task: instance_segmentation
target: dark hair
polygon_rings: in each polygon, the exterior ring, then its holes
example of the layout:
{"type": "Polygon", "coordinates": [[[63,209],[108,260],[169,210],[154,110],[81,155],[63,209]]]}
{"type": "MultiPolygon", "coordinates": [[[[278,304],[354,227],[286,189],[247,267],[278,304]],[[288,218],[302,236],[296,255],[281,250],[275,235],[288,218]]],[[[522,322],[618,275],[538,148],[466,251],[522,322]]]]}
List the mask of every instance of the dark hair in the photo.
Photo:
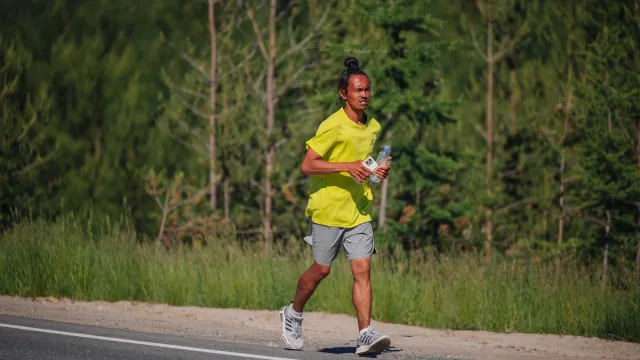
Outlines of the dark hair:
{"type": "MultiPolygon", "coordinates": [[[[337,88],[339,92],[341,89],[346,91],[348,87],[348,80],[351,75],[363,75],[368,76],[359,66],[358,60],[354,57],[347,57],[344,62],[346,69],[342,71],[338,80],[337,88]]],[[[339,107],[344,107],[344,101],[339,94],[337,103],[339,107]]]]}

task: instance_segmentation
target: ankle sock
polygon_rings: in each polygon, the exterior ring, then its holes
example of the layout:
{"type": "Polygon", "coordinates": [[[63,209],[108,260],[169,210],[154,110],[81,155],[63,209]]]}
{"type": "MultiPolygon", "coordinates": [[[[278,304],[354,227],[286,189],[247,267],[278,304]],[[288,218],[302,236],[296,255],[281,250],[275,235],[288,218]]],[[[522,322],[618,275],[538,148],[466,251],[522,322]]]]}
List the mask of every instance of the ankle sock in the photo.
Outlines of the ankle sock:
{"type": "Polygon", "coordinates": [[[290,304],[288,309],[291,315],[295,316],[296,317],[302,318],[303,316],[303,312],[298,312],[293,309],[293,305],[291,304],[290,304]]]}

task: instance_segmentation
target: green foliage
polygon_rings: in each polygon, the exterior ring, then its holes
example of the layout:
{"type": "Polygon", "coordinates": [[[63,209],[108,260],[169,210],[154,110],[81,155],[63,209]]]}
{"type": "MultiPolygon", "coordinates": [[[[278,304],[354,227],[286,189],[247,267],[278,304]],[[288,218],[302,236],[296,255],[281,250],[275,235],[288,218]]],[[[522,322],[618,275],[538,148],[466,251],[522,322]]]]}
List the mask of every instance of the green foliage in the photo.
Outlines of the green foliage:
{"type": "Polygon", "coordinates": [[[638,85],[640,68],[637,62],[640,57],[640,51],[632,43],[640,38],[623,26],[612,26],[604,25],[584,53],[586,71],[585,81],[577,88],[584,105],[580,118],[581,122],[580,141],[577,148],[579,155],[583,188],[581,210],[596,225],[596,231],[602,233],[607,225],[610,229],[609,237],[601,236],[602,242],[629,248],[633,248],[635,240],[631,235],[637,230],[636,213],[640,207],[640,172],[638,168],[637,135],[640,110],[638,85]]]}
{"type": "Polygon", "coordinates": [[[0,126],[3,130],[0,140],[0,230],[12,224],[14,215],[23,215],[34,207],[38,207],[37,199],[42,196],[44,184],[39,179],[42,174],[42,169],[55,155],[55,148],[47,147],[47,141],[51,140],[47,133],[47,127],[51,100],[44,86],[32,93],[25,92],[25,83],[24,74],[32,62],[32,54],[20,45],[0,37],[0,103],[0,126]]]}
{"type": "MultiPolygon", "coordinates": [[[[373,98],[370,111],[384,125],[375,153],[386,143],[392,144],[393,170],[389,180],[386,231],[379,231],[379,248],[394,251],[396,245],[427,253],[477,252],[483,248],[487,208],[493,209],[494,245],[497,253],[524,258],[566,256],[579,249],[582,262],[601,261],[603,243],[610,243],[616,260],[630,266],[636,252],[640,195],[638,191],[638,47],[640,32],[637,2],[574,1],[549,4],[539,1],[493,0],[493,47],[505,56],[495,64],[493,104],[494,134],[494,179],[485,179],[487,144],[483,137],[487,94],[487,64],[480,54],[486,50],[487,28],[486,2],[455,1],[353,0],[337,3],[314,1],[277,3],[275,80],[278,96],[274,131],[268,136],[265,132],[265,59],[256,41],[256,26],[248,19],[247,6],[253,7],[258,35],[267,45],[268,7],[261,1],[229,1],[217,3],[218,71],[216,139],[219,207],[214,211],[198,205],[183,221],[227,217],[242,244],[258,241],[264,213],[265,145],[278,143],[273,174],[273,224],[276,242],[296,244],[307,230],[303,213],[308,195],[308,181],[299,171],[305,142],[324,118],[336,109],[336,82],[346,56],[356,56],[372,81],[373,98]],[[608,211],[612,217],[610,238],[605,238],[602,224],[608,211]],[[564,220],[564,244],[556,246],[561,215],[564,220]],[[558,205],[561,195],[566,206],[565,215],[558,205]]],[[[96,217],[117,216],[125,206],[131,212],[133,225],[139,233],[155,239],[162,219],[158,205],[144,188],[150,169],[172,178],[181,173],[194,189],[207,187],[209,162],[206,152],[209,99],[208,79],[210,46],[206,2],[158,1],[36,1],[18,8],[0,3],[0,93],[2,138],[0,144],[0,226],[9,227],[13,212],[56,217],[66,212],[92,208],[96,217]]],[[[381,186],[374,186],[374,200],[380,213],[381,186]]]]}

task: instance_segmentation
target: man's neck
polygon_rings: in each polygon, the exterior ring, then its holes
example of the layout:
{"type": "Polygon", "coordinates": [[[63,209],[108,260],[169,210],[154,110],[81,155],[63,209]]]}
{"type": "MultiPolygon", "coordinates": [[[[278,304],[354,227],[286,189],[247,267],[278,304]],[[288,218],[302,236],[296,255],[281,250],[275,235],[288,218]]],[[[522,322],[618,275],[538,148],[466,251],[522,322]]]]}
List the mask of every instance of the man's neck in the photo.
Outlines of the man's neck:
{"type": "Polygon", "coordinates": [[[365,123],[365,115],[364,111],[356,110],[352,109],[348,104],[344,107],[344,110],[347,115],[351,120],[360,125],[366,124],[365,123]]]}

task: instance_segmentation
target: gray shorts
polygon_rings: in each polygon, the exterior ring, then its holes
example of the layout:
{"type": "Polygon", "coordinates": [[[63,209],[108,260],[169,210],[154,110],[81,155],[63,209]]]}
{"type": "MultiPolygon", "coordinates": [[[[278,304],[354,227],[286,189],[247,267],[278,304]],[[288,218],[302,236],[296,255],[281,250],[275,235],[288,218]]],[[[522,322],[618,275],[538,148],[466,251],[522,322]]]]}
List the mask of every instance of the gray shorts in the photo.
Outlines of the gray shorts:
{"type": "Polygon", "coordinates": [[[304,238],[305,242],[312,246],[313,257],[318,264],[330,266],[336,258],[341,247],[343,248],[349,260],[361,258],[370,258],[376,251],[374,242],[372,226],[370,222],[363,223],[352,228],[333,227],[317,224],[310,220],[309,235],[304,238]]]}

